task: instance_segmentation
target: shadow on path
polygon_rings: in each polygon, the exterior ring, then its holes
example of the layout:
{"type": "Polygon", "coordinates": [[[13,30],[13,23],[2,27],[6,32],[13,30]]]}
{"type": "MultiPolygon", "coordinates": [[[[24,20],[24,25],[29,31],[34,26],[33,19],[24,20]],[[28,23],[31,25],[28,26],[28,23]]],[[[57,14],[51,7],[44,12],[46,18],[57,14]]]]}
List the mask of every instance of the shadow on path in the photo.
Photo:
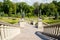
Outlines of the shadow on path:
{"type": "Polygon", "coordinates": [[[55,39],[48,36],[42,34],[42,33],[38,31],[34,33],[40,38],[44,40],[55,40],[55,39]]]}

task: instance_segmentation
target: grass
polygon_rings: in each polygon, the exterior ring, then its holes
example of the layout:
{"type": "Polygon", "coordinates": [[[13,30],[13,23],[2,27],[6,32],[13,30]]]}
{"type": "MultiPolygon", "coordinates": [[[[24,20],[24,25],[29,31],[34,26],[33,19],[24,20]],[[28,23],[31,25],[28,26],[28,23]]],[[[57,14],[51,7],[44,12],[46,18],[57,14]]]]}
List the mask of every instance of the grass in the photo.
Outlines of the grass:
{"type": "Polygon", "coordinates": [[[27,22],[31,22],[32,21],[37,22],[38,17],[28,17],[30,18],[26,17],[25,18],[27,22]]]}
{"type": "Polygon", "coordinates": [[[9,23],[14,24],[18,22],[19,20],[19,18],[12,18],[4,17],[0,17],[0,21],[8,22],[9,23]]]}
{"type": "MultiPolygon", "coordinates": [[[[13,24],[18,23],[18,22],[20,18],[15,18],[9,17],[11,18],[5,17],[0,17],[0,21],[8,22],[9,23],[13,24]]],[[[56,20],[50,19],[45,19],[41,21],[49,24],[60,23],[60,19],[56,20]]],[[[25,21],[30,22],[32,21],[37,22],[38,21],[38,17],[29,17],[31,18],[25,17],[25,21]]]]}
{"type": "MultiPolygon", "coordinates": [[[[0,21],[7,22],[11,24],[14,24],[18,22],[20,18],[15,18],[9,17],[11,18],[7,17],[0,17],[0,21]]],[[[28,17],[30,18],[26,17],[25,16],[25,21],[29,22],[33,21],[37,22],[37,17],[28,17]]]]}
{"type": "Polygon", "coordinates": [[[42,21],[49,24],[51,24],[60,23],[60,19],[56,20],[50,19],[46,19],[42,21]]]}
{"type": "Polygon", "coordinates": [[[54,16],[49,17],[45,16],[42,16],[42,20],[43,18],[42,22],[49,24],[51,24],[60,23],[60,19],[58,19],[54,20],[53,17],[54,16]]]}
{"type": "MultiPolygon", "coordinates": [[[[41,21],[48,24],[51,24],[60,23],[60,19],[56,20],[52,19],[53,18],[49,19],[48,17],[43,17],[45,18],[41,21]]],[[[27,20],[25,21],[32,22],[30,21],[38,22],[38,17],[33,17],[27,18],[26,16],[27,20]]]]}

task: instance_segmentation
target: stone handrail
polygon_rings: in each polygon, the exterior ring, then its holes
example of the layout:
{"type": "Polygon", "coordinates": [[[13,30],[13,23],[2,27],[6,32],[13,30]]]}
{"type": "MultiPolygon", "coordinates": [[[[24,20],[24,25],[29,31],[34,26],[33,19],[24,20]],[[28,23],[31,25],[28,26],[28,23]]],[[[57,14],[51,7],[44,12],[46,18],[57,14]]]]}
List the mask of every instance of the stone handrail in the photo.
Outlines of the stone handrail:
{"type": "Polygon", "coordinates": [[[60,24],[50,24],[52,25],[48,25],[43,27],[44,29],[43,33],[47,35],[49,35],[53,37],[58,38],[60,37],[60,24]]]}
{"type": "Polygon", "coordinates": [[[9,40],[19,34],[20,34],[20,28],[14,27],[12,26],[0,25],[0,32],[1,40],[9,40]]]}

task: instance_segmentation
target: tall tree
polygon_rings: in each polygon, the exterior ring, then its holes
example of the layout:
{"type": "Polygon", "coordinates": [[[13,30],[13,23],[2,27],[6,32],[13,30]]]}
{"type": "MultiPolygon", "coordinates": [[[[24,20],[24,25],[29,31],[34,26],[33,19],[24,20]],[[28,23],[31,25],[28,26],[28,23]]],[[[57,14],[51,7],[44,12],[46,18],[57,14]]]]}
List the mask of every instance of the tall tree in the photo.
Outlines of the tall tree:
{"type": "Polygon", "coordinates": [[[0,12],[3,12],[3,4],[4,3],[0,2],[0,12]]]}
{"type": "Polygon", "coordinates": [[[34,14],[37,16],[39,16],[39,4],[40,3],[36,2],[33,4],[34,8],[34,14]]]}

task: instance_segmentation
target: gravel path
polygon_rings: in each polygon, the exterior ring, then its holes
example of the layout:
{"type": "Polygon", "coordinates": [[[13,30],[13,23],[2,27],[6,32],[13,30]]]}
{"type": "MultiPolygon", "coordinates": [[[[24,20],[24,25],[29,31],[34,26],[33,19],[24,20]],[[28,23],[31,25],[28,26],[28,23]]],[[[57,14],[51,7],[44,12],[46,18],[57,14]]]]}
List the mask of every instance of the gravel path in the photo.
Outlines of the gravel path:
{"type": "Polygon", "coordinates": [[[14,38],[10,40],[43,40],[40,38],[36,35],[35,34],[36,30],[37,31],[36,27],[35,29],[34,26],[28,24],[24,25],[27,26],[23,28],[22,26],[21,29],[21,34],[18,35],[14,38]]]}

